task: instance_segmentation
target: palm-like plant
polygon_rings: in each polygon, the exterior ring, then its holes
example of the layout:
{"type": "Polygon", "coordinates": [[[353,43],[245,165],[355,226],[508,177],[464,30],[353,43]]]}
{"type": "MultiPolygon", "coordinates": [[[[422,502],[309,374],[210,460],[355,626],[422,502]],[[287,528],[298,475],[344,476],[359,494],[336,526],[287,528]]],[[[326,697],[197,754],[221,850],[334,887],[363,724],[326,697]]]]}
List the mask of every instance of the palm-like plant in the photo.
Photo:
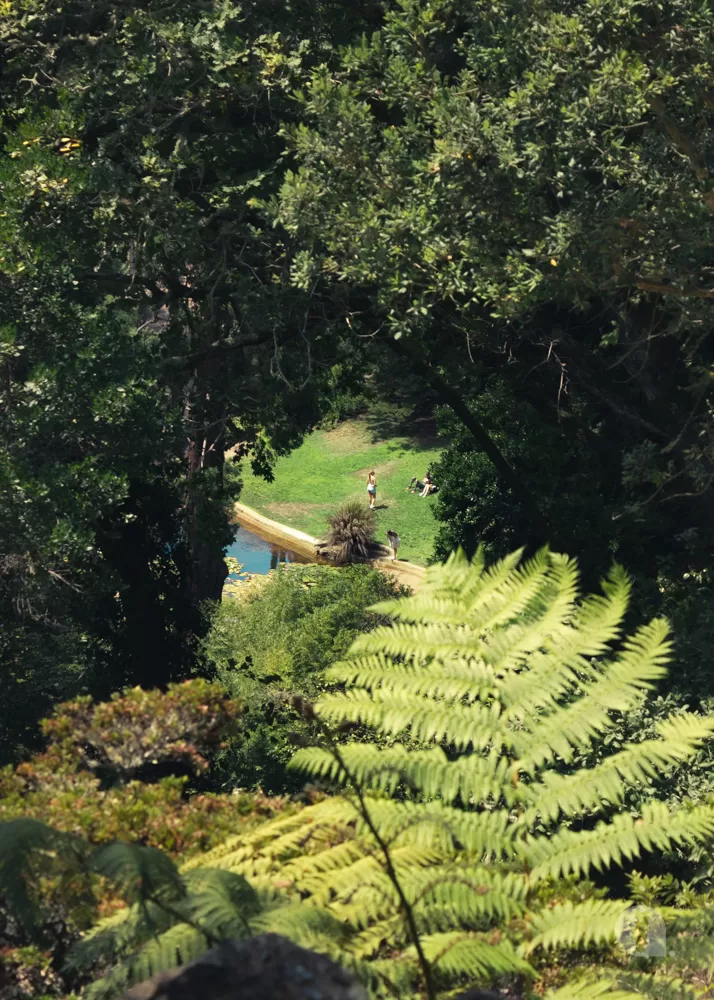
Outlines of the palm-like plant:
{"type": "Polygon", "coordinates": [[[327,542],[339,563],[347,563],[367,560],[374,541],[376,529],[376,516],[373,511],[357,500],[352,500],[345,503],[332,515],[328,518],[328,527],[327,542]]]}
{"type": "MultiPolygon", "coordinates": [[[[622,626],[630,585],[624,572],[615,569],[600,595],[578,600],[576,566],[570,559],[544,552],[523,566],[517,553],[487,570],[481,555],[471,565],[460,555],[431,570],[419,595],[376,606],[395,623],[359,637],[346,661],[330,672],[341,689],[302,711],[320,730],[320,744],[297,752],[294,765],[315,776],[341,782],[346,792],[234,839],[184,868],[183,879],[200,883],[206,867],[243,876],[256,892],[250,927],[281,932],[352,967],[378,996],[432,996],[473,980],[487,982],[504,974],[535,975],[531,962],[553,949],[582,950],[594,945],[610,947],[609,964],[590,980],[575,969],[552,997],[591,1000],[602,995],[691,996],[695,991],[673,979],[680,951],[682,968],[714,966],[711,911],[697,899],[689,911],[665,911],[673,926],[666,969],[645,974],[620,962],[613,945],[628,902],[588,896],[573,901],[562,888],[566,876],[580,878],[674,844],[710,843],[714,835],[714,808],[707,805],[672,812],[653,798],[635,815],[626,805],[627,790],[694,755],[714,731],[714,720],[685,712],[660,723],[657,737],[624,748],[590,770],[573,767],[574,754],[600,741],[664,673],[669,650],[666,623],[658,619],[623,638],[622,626]],[[381,741],[338,744],[331,733],[354,724],[370,727],[381,741]]],[[[101,926],[82,944],[78,957],[103,951],[129,958],[119,970],[122,982],[139,967],[147,973],[205,948],[216,912],[228,927],[230,910],[201,899],[188,908],[192,924],[160,908],[161,923],[150,942],[141,905],[101,926]]],[[[96,994],[111,993],[119,981],[115,975],[97,984],[96,994]]]]}

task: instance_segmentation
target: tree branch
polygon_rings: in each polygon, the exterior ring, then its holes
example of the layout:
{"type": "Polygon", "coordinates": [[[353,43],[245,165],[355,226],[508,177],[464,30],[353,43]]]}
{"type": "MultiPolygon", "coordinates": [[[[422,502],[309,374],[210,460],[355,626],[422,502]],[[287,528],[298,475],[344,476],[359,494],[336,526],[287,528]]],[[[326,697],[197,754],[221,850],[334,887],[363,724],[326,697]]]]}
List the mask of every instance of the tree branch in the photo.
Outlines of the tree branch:
{"type": "MultiPolygon", "coordinates": [[[[647,97],[647,102],[657,118],[662,128],[666,132],[675,148],[690,161],[698,181],[702,183],[708,180],[710,175],[703,157],[693,140],[683,132],[676,123],[668,114],[663,100],[657,94],[647,97]]],[[[714,211],[714,191],[710,190],[704,193],[703,200],[710,209],[714,211]]]]}
{"type": "Polygon", "coordinates": [[[634,284],[638,289],[655,294],[665,295],[670,297],[687,298],[714,299],[714,289],[704,288],[681,288],[678,286],[664,282],[639,277],[634,279],[634,284]]]}
{"type": "Polygon", "coordinates": [[[696,177],[700,182],[706,180],[708,176],[708,170],[701,154],[692,140],[684,133],[680,129],[674,121],[667,113],[663,100],[657,95],[647,97],[647,102],[657,117],[662,127],[669,137],[677,150],[689,160],[694,168],[696,177]]]}
{"type": "MultiPolygon", "coordinates": [[[[217,357],[247,348],[260,346],[268,342],[273,342],[274,334],[272,330],[265,333],[249,338],[238,341],[215,341],[206,347],[189,355],[181,356],[174,356],[167,358],[163,361],[164,366],[180,370],[191,367],[213,357],[217,357]]],[[[301,334],[301,330],[297,327],[284,333],[284,339],[291,339],[301,334]]]]}
{"type": "Polygon", "coordinates": [[[387,336],[385,342],[391,351],[407,362],[412,371],[426,381],[452,410],[470,433],[480,449],[488,457],[503,480],[517,498],[523,503],[529,514],[536,541],[541,544],[549,540],[549,527],[546,519],[522,478],[510,464],[484,426],[472,412],[458,392],[431,366],[416,356],[403,342],[387,336]]]}

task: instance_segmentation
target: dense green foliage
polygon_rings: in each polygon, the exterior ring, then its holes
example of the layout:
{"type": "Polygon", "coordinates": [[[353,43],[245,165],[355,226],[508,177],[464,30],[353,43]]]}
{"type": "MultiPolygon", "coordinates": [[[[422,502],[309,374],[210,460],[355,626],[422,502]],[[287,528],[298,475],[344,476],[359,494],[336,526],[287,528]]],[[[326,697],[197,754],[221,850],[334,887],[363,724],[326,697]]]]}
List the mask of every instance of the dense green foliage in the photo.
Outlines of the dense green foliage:
{"type": "Polygon", "coordinates": [[[3,595],[8,620],[3,659],[24,687],[13,685],[18,710],[6,753],[24,745],[33,711],[82,686],[101,694],[161,668],[153,683],[183,676],[196,664],[197,602],[220,594],[228,509],[238,483],[223,476],[224,450],[233,445],[262,472],[325,413],[340,413],[341,398],[371,398],[360,387],[365,366],[428,384],[466,429],[444,474],[442,555],[457,540],[472,552],[485,527],[494,552],[545,538],[564,551],[579,545],[586,574],[603,572],[613,552],[653,589],[690,608],[686,630],[704,637],[713,553],[708,496],[711,484],[708,246],[712,202],[706,150],[710,132],[711,23],[698,1],[502,0],[489,7],[467,0],[358,5],[346,19],[341,5],[292,3],[289,7],[184,3],[129,11],[72,0],[59,14],[37,2],[8,7],[0,34],[4,66],[2,186],[3,408],[3,595]],[[32,646],[45,641],[52,663],[40,671],[32,646]],[[126,442],[139,444],[127,470],[126,442]],[[592,524],[589,547],[577,529],[592,524]],[[67,509],[66,492],[82,500],[67,509]]]}
{"type": "MultiPolygon", "coordinates": [[[[696,0],[565,0],[502,0],[486,5],[470,0],[415,1],[388,7],[382,30],[343,53],[340,69],[316,68],[302,90],[304,121],[290,133],[299,168],[286,180],[275,214],[306,245],[304,268],[329,293],[348,283],[354,293],[352,328],[399,365],[419,373],[453,412],[444,429],[459,439],[438,470],[446,485],[439,498],[445,526],[438,556],[463,542],[471,554],[483,536],[497,555],[520,543],[548,541],[561,551],[578,551],[589,579],[604,572],[613,554],[633,571],[655,612],[686,604],[694,621],[677,621],[682,639],[700,626],[712,599],[712,390],[710,246],[714,203],[708,154],[714,119],[711,11],[696,0]]],[[[697,691],[691,662],[688,698],[697,691]]]]}
{"type": "Polygon", "coordinates": [[[92,310],[62,304],[56,291],[39,284],[44,301],[35,304],[29,295],[10,289],[4,310],[3,403],[0,418],[2,453],[0,460],[0,613],[3,619],[0,641],[6,714],[0,737],[0,761],[33,744],[38,720],[54,703],[88,688],[104,698],[122,684],[162,682],[170,672],[179,677],[190,669],[192,651],[185,637],[198,622],[180,586],[187,554],[180,540],[181,475],[174,456],[179,445],[172,404],[152,373],[153,344],[137,339],[128,323],[106,306],[92,310]],[[176,631],[176,620],[184,621],[184,632],[176,631]]]}
{"type": "Polygon", "coordinates": [[[287,772],[287,765],[294,751],[292,735],[303,728],[290,705],[293,694],[313,699],[323,688],[326,669],[345,655],[355,636],[376,626],[383,618],[368,611],[372,604],[400,592],[391,579],[368,567],[354,566],[339,570],[321,566],[294,566],[271,576],[266,582],[250,592],[248,597],[225,600],[215,611],[205,646],[207,657],[216,665],[218,678],[227,690],[245,704],[238,734],[218,757],[216,773],[225,787],[262,788],[268,794],[299,788],[303,780],[287,772]]]}
{"type": "Polygon", "coordinates": [[[0,233],[1,499],[0,571],[3,618],[2,661],[16,711],[2,751],[6,758],[28,748],[27,732],[56,699],[85,690],[104,697],[125,683],[161,683],[187,676],[196,665],[201,600],[220,597],[235,483],[223,477],[224,451],[234,445],[266,474],[275,455],[295,444],[329,405],[331,365],[350,358],[350,380],[359,374],[359,349],[344,350],[331,311],[289,283],[294,252],[252,204],[256,195],[276,190],[281,176],[282,125],[296,113],[288,92],[300,67],[322,59],[359,24],[330,4],[290,4],[290,10],[196,3],[131,8],[73,0],[58,11],[39,1],[10,6],[1,22],[0,233]]]}
{"type": "MultiPolygon", "coordinates": [[[[471,564],[459,556],[432,570],[419,595],[380,603],[375,610],[396,620],[361,635],[329,676],[342,687],[313,706],[301,701],[303,718],[316,724],[317,744],[298,752],[293,765],[317,778],[329,777],[346,786],[346,793],[269,822],[184,866],[181,874],[161,856],[117,845],[90,865],[122,883],[130,909],[101,922],[74,950],[70,962],[76,967],[109,956],[122,961],[91,988],[90,996],[113,996],[125,983],[195,955],[219,937],[275,928],[338,957],[364,978],[374,996],[434,996],[469,981],[487,983],[509,973],[534,981],[545,970],[540,992],[557,997],[694,995],[698,974],[712,963],[711,899],[671,879],[631,877],[632,900],[669,903],[660,909],[669,923],[668,956],[631,962],[617,940],[630,899],[606,898],[587,877],[680,846],[710,845],[714,839],[714,804],[671,809],[645,794],[636,809],[626,806],[627,791],[693,757],[714,733],[714,720],[691,712],[663,717],[651,738],[610,750],[606,740],[665,672],[670,650],[666,622],[656,619],[625,637],[621,628],[629,597],[629,580],[616,568],[600,594],[578,600],[576,564],[545,552],[520,567],[518,552],[486,570],[481,555],[471,564]],[[331,727],[364,724],[383,741],[334,743],[331,727]],[[601,754],[595,766],[567,768],[587,749],[601,754]],[[416,742],[410,749],[394,739],[407,734],[416,742]]],[[[56,835],[38,826],[21,845],[15,826],[0,827],[4,857],[31,866],[35,848],[56,835]]],[[[2,885],[29,922],[35,903],[23,894],[6,865],[2,885]]]]}
{"type": "MultiPolygon", "coordinates": [[[[153,2],[0,0],[0,760],[1,878],[19,994],[41,996],[107,973],[100,993],[230,933],[280,927],[351,962],[373,991],[430,996],[508,973],[567,997],[633,990],[665,999],[712,983],[712,710],[714,695],[714,439],[713,266],[714,17],[704,0],[274,0],[153,2]],[[440,525],[433,560],[464,550],[402,604],[392,584],[370,569],[295,568],[220,605],[234,505],[245,479],[255,496],[320,522],[362,485],[376,453],[379,483],[402,474],[401,460],[429,463],[440,492],[427,502],[404,494],[398,510],[434,511],[440,525]],[[237,837],[213,858],[224,873],[180,874],[167,857],[212,848],[236,816],[289,808],[258,793],[217,795],[235,789],[296,790],[308,775],[337,793],[237,837]],[[674,945],[668,962],[626,967],[612,938],[626,898],[663,905],[674,945]],[[61,959],[76,935],[119,898],[137,907],[86,938],[60,980],[61,959]],[[616,561],[628,568],[610,575],[603,596],[578,601],[573,562],[540,548],[576,555],[588,592],[616,561]],[[396,405],[428,422],[428,438],[391,421],[396,405]],[[279,485],[255,485],[298,469],[307,497],[279,485]],[[336,474],[324,427],[352,453],[336,474]],[[290,746],[313,737],[317,742],[288,774],[290,746]],[[482,564],[524,546],[534,562],[482,564]],[[575,979],[603,963],[599,988],[575,979]],[[370,454],[351,433],[358,424],[371,437],[370,454]],[[47,953],[17,951],[50,935],[47,953]],[[245,712],[209,683],[216,675],[245,712]]],[[[352,558],[352,514],[335,527],[333,540],[352,558]]],[[[414,525],[422,558],[432,534],[431,514],[414,525]]]]}
{"type": "MultiPolygon", "coordinates": [[[[240,707],[223,689],[202,680],[170,686],[168,692],[133,690],[104,704],[93,704],[86,698],[59,706],[41,727],[48,743],[45,751],[14,768],[0,769],[0,822],[31,838],[40,821],[51,825],[57,834],[78,837],[89,848],[124,841],[159,850],[183,861],[222,842],[228,835],[289,809],[287,799],[271,799],[261,794],[217,795],[195,789],[205,783],[209,763],[229,736],[240,707]]],[[[0,901],[0,950],[7,980],[20,991],[36,999],[34,989],[46,971],[48,994],[61,995],[78,980],[60,965],[68,946],[98,918],[122,906],[124,897],[111,885],[46,857],[30,880],[43,899],[42,915],[29,930],[5,909],[11,898],[0,901]]],[[[12,856],[7,863],[14,866],[18,857],[12,856]]]]}

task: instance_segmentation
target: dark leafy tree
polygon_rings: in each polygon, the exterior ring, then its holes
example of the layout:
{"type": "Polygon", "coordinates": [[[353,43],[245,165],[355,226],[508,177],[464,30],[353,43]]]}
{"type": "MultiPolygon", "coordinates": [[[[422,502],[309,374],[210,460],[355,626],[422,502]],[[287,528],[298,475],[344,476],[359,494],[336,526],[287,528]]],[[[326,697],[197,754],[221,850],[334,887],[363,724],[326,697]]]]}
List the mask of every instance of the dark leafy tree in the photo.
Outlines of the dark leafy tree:
{"type": "Polygon", "coordinates": [[[332,315],[310,287],[298,288],[288,280],[297,257],[282,233],[264,221],[254,199],[277,188],[283,172],[281,128],[299,112],[288,93],[302,64],[317,63],[364,23],[379,24],[379,8],[345,12],[338,3],[232,6],[192,2],[128,7],[73,0],[60,10],[31,2],[4,11],[0,29],[1,123],[0,307],[4,322],[0,344],[0,443],[3,451],[0,568],[8,632],[0,640],[19,713],[7,740],[9,753],[54,699],[86,690],[105,695],[124,683],[164,684],[194,669],[199,603],[221,595],[236,479],[223,476],[227,449],[268,475],[273,456],[293,446],[326,409],[330,373],[341,355],[332,315]]]}
{"type": "Polygon", "coordinates": [[[382,29],[345,52],[339,72],[320,67],[306,82],[302,100],[307,121],[292,133],[299,169],[287,179],[276,213],[307,244],[302,273],[353,290],[351,323],[361,333],[372,333],[438,391],[497,471],[499,486],[523,510],[531,539],[544,535],[561,545],[559,516],[546,516],[553,487],[524,474],[532,459],[517,450],[519,413],[509,410],[511,447],[506,453],[469,403],[480,366],[502,370],[518,394],[554,426],[587,408],[586,431],[607,441],[624,473],[612,515],[651,521],[650,563],[670,557],[682,572],[710,565],[714,550],[709,511],[713,486],[710,351],[712,195],[707,151],[712,138],[712,22],[697,0],[616,4],[507,0],[486,6],[467,0],[413,1],[388,11],[382,29]]]}

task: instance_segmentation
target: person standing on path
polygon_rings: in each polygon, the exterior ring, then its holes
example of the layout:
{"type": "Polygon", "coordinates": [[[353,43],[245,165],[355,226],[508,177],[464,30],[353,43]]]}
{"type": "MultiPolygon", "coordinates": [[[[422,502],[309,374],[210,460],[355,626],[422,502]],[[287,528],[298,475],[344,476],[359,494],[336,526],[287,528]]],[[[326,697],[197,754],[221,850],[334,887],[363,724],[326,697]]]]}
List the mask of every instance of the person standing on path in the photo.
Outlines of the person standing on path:
{"type": "Polygon", "coordinates": [[[390,530],[386,532],[389,546],[392,551],[392,561],[396,561],[400,544],[400,536],[395,532],[390,530]]]}
{"type": "Polygon", "coordinates": [[[370,509],[374,509],[376,498],[376,478],[374,470],[373,470],[368,473],[367,488],[370,509]]]}

